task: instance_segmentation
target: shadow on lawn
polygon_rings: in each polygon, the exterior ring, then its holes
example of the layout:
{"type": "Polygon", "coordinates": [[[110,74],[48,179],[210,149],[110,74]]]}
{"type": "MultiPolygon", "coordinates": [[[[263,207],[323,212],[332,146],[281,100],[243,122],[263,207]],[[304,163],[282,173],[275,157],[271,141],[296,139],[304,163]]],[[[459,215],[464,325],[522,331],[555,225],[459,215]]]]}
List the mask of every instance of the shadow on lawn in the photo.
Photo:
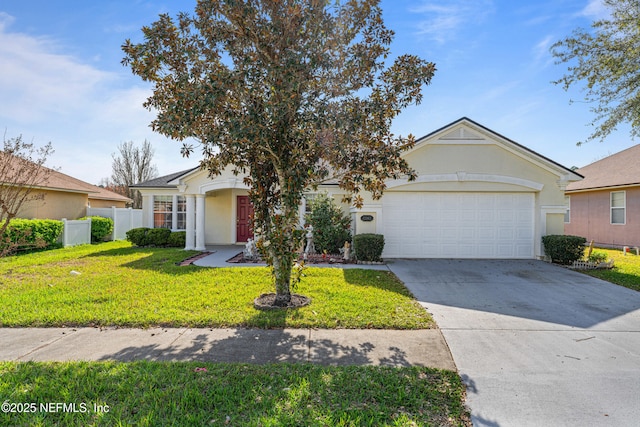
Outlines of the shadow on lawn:
{"type": "Polygon", "coordinates": [[[136,254],[141,254],[140,258],[133,261],[123,263],[119,266],[131,268],[160,271],[173,274],[182,274],[192,272],[194,268],[201,268],[192,266],[181,267],[176,264],[200,253],[199,251],[186,251],[181,248],[134,247],[108,249],[94,252],[85,256],[86,258],[109,257],[127,257],[136,254]]]}

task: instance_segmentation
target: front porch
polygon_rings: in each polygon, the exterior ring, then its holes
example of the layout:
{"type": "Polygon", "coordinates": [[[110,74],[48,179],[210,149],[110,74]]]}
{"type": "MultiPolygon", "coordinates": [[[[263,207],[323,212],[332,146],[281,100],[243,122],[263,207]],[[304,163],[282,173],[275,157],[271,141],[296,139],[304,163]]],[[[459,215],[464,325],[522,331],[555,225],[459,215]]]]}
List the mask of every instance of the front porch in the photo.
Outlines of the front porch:
{"type": "Polygon", "coordinates": [[[185,249],[206,250],[207,245],[228,245],[243,244],[253,236],[250,225],[250,218],[252,211],[247,192],[243,190],[223,189],[205,192],[204,194],[186,195],[186,219],[185,223],[186,239],[185,249]]]}

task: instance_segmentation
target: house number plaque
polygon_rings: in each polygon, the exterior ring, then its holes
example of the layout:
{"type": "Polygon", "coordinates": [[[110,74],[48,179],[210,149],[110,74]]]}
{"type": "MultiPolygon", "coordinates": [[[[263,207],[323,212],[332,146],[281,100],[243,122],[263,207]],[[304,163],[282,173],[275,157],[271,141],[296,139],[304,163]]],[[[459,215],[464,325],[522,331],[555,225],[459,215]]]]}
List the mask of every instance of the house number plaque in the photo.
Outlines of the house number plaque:
{"type": "Polygon", "coordinates": [[[371,215],[362,215],[360,219],[364,222],[369,222],[373,221],[374,217],[371,215]]]}

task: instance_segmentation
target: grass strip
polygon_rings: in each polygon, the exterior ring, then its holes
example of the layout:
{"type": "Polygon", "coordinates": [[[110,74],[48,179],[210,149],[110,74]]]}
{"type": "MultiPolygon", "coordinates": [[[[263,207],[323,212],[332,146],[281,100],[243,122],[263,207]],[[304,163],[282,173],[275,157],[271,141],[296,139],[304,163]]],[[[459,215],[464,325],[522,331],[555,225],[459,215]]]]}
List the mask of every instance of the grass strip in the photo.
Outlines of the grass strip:
{"type": "Polygon", "coordinates": [[[594,250],[598,252],[603,252],[607,254],[608,259],[614,259],[614,266],[612,269],[590,270],[583,270],[584,273],[636,291],[640,291],[640,257],[633,252],[625,254],[621,250],[603,249],[598,248],[594,250]]]}
{"type": "Polygon", "coordinates": [[[471,426],[469,414],[464,405],[464,386],[455,372],[419,367],[395,368],[369,366],[327,367],[305,364],[277,364],[267,365],[221,364],[197,362],[155,362],[141,361],[132,363],[110,362],[21,363],[7,362],[0,363],[0,394],[4,405],[0,417],[0,425],[27,426],[126,426],[189,426],[193,425],[238,426],[471,426]],[[36,410],[24,412],[24,404],[34,404],[36,410]],[[4,409],[19,409],[17,403],[23,404],[20,411],[11,412],[4,409]]]}

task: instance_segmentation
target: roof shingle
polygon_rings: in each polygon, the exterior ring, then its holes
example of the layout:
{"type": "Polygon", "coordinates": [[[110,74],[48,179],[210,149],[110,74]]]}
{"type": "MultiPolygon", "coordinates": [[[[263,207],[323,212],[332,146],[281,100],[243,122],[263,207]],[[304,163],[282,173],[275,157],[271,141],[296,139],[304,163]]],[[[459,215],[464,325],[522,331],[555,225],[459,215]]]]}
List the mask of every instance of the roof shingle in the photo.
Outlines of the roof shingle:
{"type": "Polygon", "coordinates": [[[168,184],[171,181],[185,174],[200,168],[198,166],[193,168],[189,169],[163,176],[159,177],[133,185],[131,188],[176,188],[176,186],[168,184]]]}
{"type": "Polygon", "coordinates": [[[567,191],[572,191],[603,188],[612,187],[634,185],[640,185],[640,144],[634,146],[595,162],[577,170],[577,172],[585,177],[583,180],[570,183],[567,187],[567,191]]]}
{"type": "MultiPolygon", "coordinates": [[[[50,168],[46,168],[49,172],[47,177],[43,181],[34,183],[36,187],[49,190],[68,192],[81,193],[88,194],[89,199],[98,199],[130,202],[131,199],[111,191],[88,183],[50,168]]],[[[18,162],[23,161],[16,157],[4,158],[4,153],[0,153],[3,154],[2,161],[18,162]]]]}

